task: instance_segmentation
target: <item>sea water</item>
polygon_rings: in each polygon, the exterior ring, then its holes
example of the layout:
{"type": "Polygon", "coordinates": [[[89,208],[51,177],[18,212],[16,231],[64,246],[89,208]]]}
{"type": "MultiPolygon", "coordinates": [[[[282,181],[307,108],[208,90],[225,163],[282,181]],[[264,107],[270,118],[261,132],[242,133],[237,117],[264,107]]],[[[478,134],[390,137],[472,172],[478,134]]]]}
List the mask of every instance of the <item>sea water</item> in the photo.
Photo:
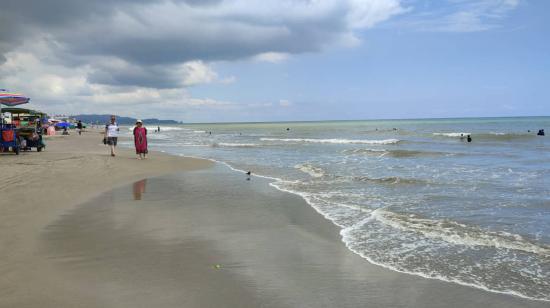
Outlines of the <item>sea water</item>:
{"type": "Polygon", "coordinates": [[[307,122],[227,124],[192,124],[163,127],[156,133],[156,127],[149,127],[149,148],[178,155],[202,157],[222,162],[239,171],[251,171],[254,175],[272,178],[272,187],[302,196],[317,211],[341,228],[342,240],[349,249],[373,263],[393,270],[533,299],[550,301],[550,138],[535,135],[540,128],[550,128],[550,117],[522,117],[518,118],[486,118],[307,122]],[[473,142],[466,141],[469,134],[473,142]]]}

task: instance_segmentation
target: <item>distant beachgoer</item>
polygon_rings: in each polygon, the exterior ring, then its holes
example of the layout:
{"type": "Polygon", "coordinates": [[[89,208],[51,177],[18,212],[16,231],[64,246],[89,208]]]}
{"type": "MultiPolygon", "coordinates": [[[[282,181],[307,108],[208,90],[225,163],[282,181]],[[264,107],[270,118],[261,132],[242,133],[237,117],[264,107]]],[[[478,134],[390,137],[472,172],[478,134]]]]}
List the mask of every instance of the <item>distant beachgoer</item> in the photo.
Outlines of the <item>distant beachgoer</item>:
{"type": "Polygon", "coordinates": [[[136,125],[136,127],[134,127],[133,132],[134,140],[137,157],[138,159],[147,158],[148,151],[147,146],[147,130],[143,125],[142,121],[141,120],[137,120],[136,125]]]}
{"type": "Polygon", "coordinates": [[[158,125],[157,130],[159,133],[161,129],[160,130],[160,126],[159,127],[158,125]]]}
{"type": "Polygon", "coordinates": [[[210,135],[213,133],[210,131],[209,134],[210,135]]]}
{"type": "Polygon", "coordinates": [[[464,136],[461,132],[460,139],[462,142],[464,140],[464,136]]]}
{"type": "Polygon", "coordinates": [[[62,135],[69,135],[68,131],[67,126],[64,126],[63,130],[62,135]]]}
{"type": "Polygon", "coordinates": [[[78,134],[81,135],[83,127],[83,125],[80,119],[77,124],[77,126],[78,134]]]}
{"type": "Polygon", "coordinates": [[[544,129],[540,129],[537,134],[539,136],[545,136],[545,134],[544,129]]]}
{"type": "Polygon", "coordinates": [[[117,143],[118,136],[119,130],[118,124],[116,122],[116,116],[112,115],[110,119],[110,123],[106,124],[105,129],[105,135],[107,139],[106,142],[109,146],[110,148],[110,152],[111,156],[115,157],[115,150],[117,143]]]}
{"type": "Polygon", "coordinates": [[[290,128],[286,128],[287,131],[290,131],[290,128]]]}
{"type": "Polygon", "coordinates": [[[471,135],[468,135],[467,138],[467,142],[472,142],[472,140],[471,135]]]}

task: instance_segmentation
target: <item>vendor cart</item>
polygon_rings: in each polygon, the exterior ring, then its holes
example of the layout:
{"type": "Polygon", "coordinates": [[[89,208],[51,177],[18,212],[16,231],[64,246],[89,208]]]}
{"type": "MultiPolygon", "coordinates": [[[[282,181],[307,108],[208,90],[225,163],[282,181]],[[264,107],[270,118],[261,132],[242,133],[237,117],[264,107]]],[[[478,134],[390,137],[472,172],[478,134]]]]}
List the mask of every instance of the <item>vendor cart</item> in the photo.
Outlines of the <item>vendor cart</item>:
{"type": "Polygon", "coordinates": [[[3,108],[3,112],[11,114],[10,123],[17,128],[17,133],[16,135],[19,142],[19,148],[23,151],[29,151],[35,148],[40,153],[46,146],[43,139],[43,130],[42,125],[46,119],[47,115],[41,112],[29,109],[19,108],[3,108]]]}
{"type": "Polygon", "coordinates": [[[17,133],[17,127],[12,123],[6,124],[4,121],[4,117],[2,108],[2,104],[9,106],[14,106],[28,103],[30,99],[29,98],[17,93],[8,92],[4,89],[0,89],[0,151],[4,152],[10,150],[19,155],[20,147],[19,139],[17,133]]]}

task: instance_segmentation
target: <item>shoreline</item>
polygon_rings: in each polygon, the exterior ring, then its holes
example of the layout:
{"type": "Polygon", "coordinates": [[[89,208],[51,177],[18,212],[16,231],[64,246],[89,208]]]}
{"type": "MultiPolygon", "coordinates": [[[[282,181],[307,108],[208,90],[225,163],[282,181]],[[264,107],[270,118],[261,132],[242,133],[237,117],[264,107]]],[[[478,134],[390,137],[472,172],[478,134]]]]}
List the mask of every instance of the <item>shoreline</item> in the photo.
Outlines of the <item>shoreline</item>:
{"type": "MultiPolygon", "coordinates": [[[[304,201],[307,205],[324,219],[338,228],[339,240],[349,251],[357,255],[370,264],[391,271],[401,274],[408,275],[415,277],[443,282],[444,283],[456,284],[461,286],[475,289],[499,295],[510,296],[516,297],[524,300],[545,303],[550,303],[550,300],[529,297],[520,293],[512,291],[501,291],[491,289],[482,285],[475,284],[464,282],[460,280],[455,280],[443,277],[433,277],[421,272],[411,272],[399,269],[387,264],[377,262],[358,251],[350,247],[349,243],[345,241],[345,236],[343,227],[337,224],[324,213],[317,208],[315,204],[310,202],[304,194],[296,191],[280,188],[277,184],[278,181],[285,181],[279,178],[265,175],[253,174],[251,176],[271,181],[267,184],[276,190],[280,192],[286,193],[297,196],[304,201]]],[[[179,157],[189,158],[204,159],[228,168],[233,172],[242,173],[246,173],[246,171],[236,168],[229,163],[211,158],[182,155],[179,157]]],[[[172,155],[176,155],[167,152],[163,152],[172,155]]]]}
{"type": "MultiPolygon", "coordinates": [[[[0,272],[4,274],[0,281],[0,306],[18,304],[36,307],[45,300],[52,307],[69,306],[85,298],[61,299],[57,293],[69,287],[82,296],[84,283],[77,275],[65,282],[67,272],[94,274],[93,270],[101,270],[115,261],[118,266],[125,261],[141,269],[145,260],[134,259],[130,253],[122,260],[84,244],[89,238],[70,237],[79,233],[85,224],[74,225],[74,221],[87,221],[89,215],[100,215],[99,222],[116,218],[126,222],[121,229],[113,229],[114,233],[105,234],[94,224],[89,229],[95,244],[126,245],[127,241],[117,241],[110,238],[120,232],[129,236],[126,240],[136,237],[144,240],[132,242],[127,251],[136,252],[148,241],[152,247],[167,249],[193,264],[177,277],[166,274],[171,268],[162,266],[146,270],[157,277],[160,285],[171,281],[183,286],[197,283],[206,290],[211,290],[212,279],[220,279],[218,274],[210,274],[211,266],[206,270],[201,258],[216,260],[218,253],[238,264],[228,268],[229,273],[217,287],[228,291],[219,296],[190,292],[185,295],[197,301],[186,302],[192,306],[223,306],[223,299],[244,306],[294,307],[378,305],[412,307],[436,307],[457,303],[463,307],[487,306],[492,307],[543,307],[546,302],[486,291],[480,289],[398,272],[376,265],[345,247],[339,227],[324,217],[300,195],[274,188],[266,177],[254,179],[250,185],[227,163],[208,159],[185,157],[154,152],[149,161],[138,161],[131,150],[119,149],[120,157],[108,158],[107,149],[99,144],[101,134],[94,132],[81,136],[60,136],[58,143],[48,138],[48,147],[44,153],[23,153],[24,159],[0,157],[0,167],[7,168],[6,162],[14,163],[8,171],[47,162],[53,176],[68,175],[67,181],[74,180],[73,184],[57,186],[66,194],[55,193],[40,199],[57,198],[58,203],[44,209],[35,206],[28,195],[22,208],[10,210],[5,203],[0,208],[4,214],[0,224],[2,247],[11,252],[0,258],[0,272]],[[193,188],[177,198],[177,184],[172,191],[160,185],[146,193],[160,196],[150,200],[144,197],[142,205],[155,205],[175,210],[182,206],[193,209],[180,217],[191,226],[201,221],[224,230],[216,232],[200,224],[200,231],[188,230],[184,223],[172,221],[171,212],[159,214],[171,216],[160,222],[150,222],[159,212],[152,207],[144,223],[152,223],[144,234],[141,225],[134,225],[133,218],[143,216],[144,212],[129,207],[125,200],[130,183],[141,178],[153,183],[171,180],[163,184],[168,186],[180,181],[193,188]],[[86,160],[108,170],[115,168],[124,175],[81,169],[83,173],[90,172],[96,177],[102,174],[108,178],[83,179],[71,173],[86,160]],[[104,203],[133,212],[114,216],[93,211],[95,207],[111,211],[104,203]],[[188,251],[174,246],[174,241],[188,243],[198,251],[190,256],[188,251]],[[79,139],[90,144],[66,149],[67,141],[79,139]],[[176,238],[151,241],[150,236],[158,233],[161,238],[169,234],[177,234],[176,238]],[[77,250],[66,248],[71,243],[81,245],[77,250]],[[72,215],[86,208],[87,215],[72,215]],[[57,249],[42,251],[53,243],[57,249]],[[53,161],[47,161],[51,151],[51,156],[60,155],[53,161]],[[87,249],[92,249],[92,255],[81,255],[87,249]],[[265,251],[261,258],[251,252],[265,251]],[[91,260],[98,263],[96,267],[88,267],[91,260]],[[294,291],[291,286],[297,283],[301,287],[294,291]],[[230,292],[236,292],[244,298],[237,298],[230,292]],[[142,166],[147,170],[127,169],[142,166]],[[194,238],[186,233],[198,232],[194,238]],[[275,249],[268,246],[279,241],[275,249]],[[258,216],[266,225],[257,223],[258,216]],[[227,212],[227,204],[231,204],[231,212],[227,212]],[[109,165],[110,160],[122,162],[109,165]],[[321,289],[326,295],[316,295],[321,289]],[[51,235],[56,228],[62,231],[51,235]],[[181,277],[191,273],[192,278],[181,277]],[[194,202],[203,205],[196,208],[194,202]],[[166,228],[166,234],[158,232],[166,228]],[[28,221],[29,216],[37,216],[28,221]]],[[[22,186],[37,184],[22,178],[20,183],[0,182],[0,192],[20,197],[22,186]]],[[[145,291],[111,277],[107,283],[118,283],[125,292],[145,291]]],[[[136,303],[104,290],[114,302],[124,306],[136,303]]],[[[102,298],[102,294],[86,295],[86,307],[102,307],[94,297],[102,298]]],[[[129,277],[133,275],[123,266],[115,270],[129,277]]],[[[167,294],[155,289],[158,300],[167,294]]],[[[166,256],[166,263],[173,257],[166,256]]]]}

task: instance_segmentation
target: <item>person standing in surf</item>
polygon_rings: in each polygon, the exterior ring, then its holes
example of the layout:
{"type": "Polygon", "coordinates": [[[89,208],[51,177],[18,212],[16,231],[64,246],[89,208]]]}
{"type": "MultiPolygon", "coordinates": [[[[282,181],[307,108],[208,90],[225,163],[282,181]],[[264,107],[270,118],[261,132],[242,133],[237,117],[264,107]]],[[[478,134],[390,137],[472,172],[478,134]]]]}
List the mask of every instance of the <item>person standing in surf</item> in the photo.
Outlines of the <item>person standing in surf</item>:
{"type": "Polygon", "coordinates": [[[135,145],[136,153],[138,159],[146,159],[147,157],[148,152],[147,145],[147,130],[143,125],[142,121],[141,120],[137,120],[135,128],[133,130],[134,141],[135,145]]]}

